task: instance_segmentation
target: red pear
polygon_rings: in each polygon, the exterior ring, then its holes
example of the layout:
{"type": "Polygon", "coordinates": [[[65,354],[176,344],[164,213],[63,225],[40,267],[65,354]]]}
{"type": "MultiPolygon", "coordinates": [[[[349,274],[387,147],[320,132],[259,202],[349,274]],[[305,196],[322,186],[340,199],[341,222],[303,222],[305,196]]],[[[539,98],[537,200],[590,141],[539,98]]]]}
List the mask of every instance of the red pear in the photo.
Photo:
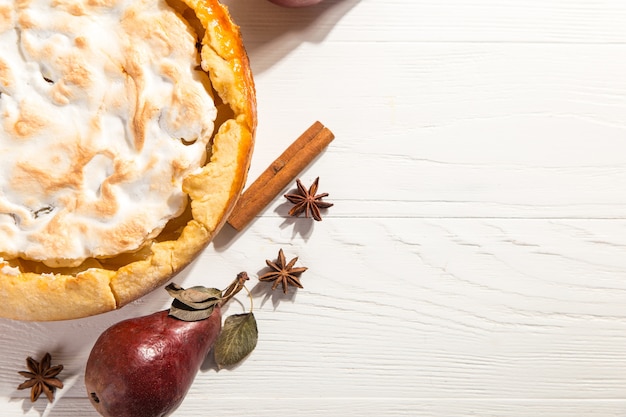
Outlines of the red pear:
{"type": "Polygon", "coordinates": [[[184,321],[169,315],[169,310],[160,311],[153,314],[121,321],[104,331],[95,343],[87,362],[85,374],[85,384],[90,401],[97,411],[105,417],[160,417],[169,415],[180,405],[207,355],[221,330],[221,314],[219,306],[215,306],[207,318],[195,321],[184,321]]]}

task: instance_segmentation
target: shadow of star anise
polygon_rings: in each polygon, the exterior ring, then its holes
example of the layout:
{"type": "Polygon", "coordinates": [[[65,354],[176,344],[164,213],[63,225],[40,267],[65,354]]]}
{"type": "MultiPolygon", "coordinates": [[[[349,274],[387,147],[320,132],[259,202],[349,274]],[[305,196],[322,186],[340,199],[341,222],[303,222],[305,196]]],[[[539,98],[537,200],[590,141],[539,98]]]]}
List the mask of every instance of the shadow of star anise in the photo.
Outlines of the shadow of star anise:
{"type": "Polygon", "coordinates": [[[294,286],[299,288],[303,288],[300,282],[299,275],[308,269],[307,267],[301,267],[293,268],[299,257],[296,257],[287,263],[283,250],[279,249],[278,258],[276,262],[266,260],[266,265],[273,270],[259,277],[259,280],[265,282],[275,282],[272,286],[272,290],[276,289],[278,285],[282,284],[283,293],[287,293],[289,285],[294,286]]]}
{"type": "Polygon", "coordinates": [[[321,201],[321,199],[328,196],[328,193],[316,194],[318,188],[319,178],[318,176],[308,190],[304,187],[299,179],[296,180],[297,189],[297,193],[284,194],[284,197],[294,205],[289,211],[289,215],[296,217],[303,213],[307,218],[311,217],[318,222],[322,220],[320,209],[331,207],[334,204],[327,202],[321,201]]]}
{"type": "Polygon", "coordinates": [[[63,383],[56,377],[63,370],[63,365],[51,366],[51,355],[47,352],[39,362],[30,357],[25,360],[29,371],[20,371],[17,373],[28,379],[17,387],[18,390],[31,388],[30,401],[35,402],[43,392],[51,403],[54,398],[54,390],[63,388],[63,383]]]}

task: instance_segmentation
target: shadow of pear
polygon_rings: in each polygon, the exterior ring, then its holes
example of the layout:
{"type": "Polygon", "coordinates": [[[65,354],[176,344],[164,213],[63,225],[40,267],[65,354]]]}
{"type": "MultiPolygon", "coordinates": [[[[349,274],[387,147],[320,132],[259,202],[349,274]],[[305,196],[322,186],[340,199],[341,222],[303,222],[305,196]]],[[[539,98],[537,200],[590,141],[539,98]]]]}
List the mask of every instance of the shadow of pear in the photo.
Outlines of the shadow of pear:
{"type": "Polygon", "coordinates": [[[293,50],[303,43],[319,43],[323,41],[334,27],[360,0],[325,0],[313,6],[296,8],[289,8],[278,6],[266,0],[221,0],[229,9],[231,15],[236,24],[240,26],[244,42],[254,74],[259,74],[270,68],[293,50]]]}

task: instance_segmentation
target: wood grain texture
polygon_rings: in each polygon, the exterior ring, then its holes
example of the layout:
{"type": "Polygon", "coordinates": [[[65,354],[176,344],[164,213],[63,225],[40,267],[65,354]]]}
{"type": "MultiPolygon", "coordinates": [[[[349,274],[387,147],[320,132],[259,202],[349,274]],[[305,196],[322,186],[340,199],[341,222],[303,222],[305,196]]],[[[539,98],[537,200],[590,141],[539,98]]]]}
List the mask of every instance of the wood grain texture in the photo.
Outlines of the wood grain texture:
{"type": "MultiPolygon", "coordinates": [[[[257,349],[238,369],[218,371],[208,360],[176,416],[207,416],[207,409],[220,416],[499,416],[626,416],[626,65],[626,3],[621,1],[449,0],[434,1],[326,0],[318,8],[282,9],[264,0],[226,1],[241,27],[257,80],[259,119],[257,145],[249,176],[250,183],[308,126],[319,119],[337,136],[324,153],[300,175],[305,184],[320,176],[320,189],[334,205],[319,223],[286,217],[290,205],[279,196],[240,235],[227,226],[195,262],[175,278],[180,284],[224,287],[239,271],[248,270],[260,335],[257,349]],[[280,248],[308,269],[302,276],[303,290],[273,293],[255,279],[280,248]]],[[[87,401],[82,380],[87,355],[100,332],[116,321],[167,307],[168,295],[159,290],[119,311],[89,319],[43,324],[0,321],[1,416],[96,417],[87,401]],[[47,349],[64,365],[65,386],[54,405],[28,403],[27,393],[16,390],[26,355],[40,355],[47,349]]],[[[224,314],[239,313],[249,306],[243,295],[224,314]]]]}
{"type": "MultiPolygon", "coordinates": [[[[212,406],[212,411],[219,415],[245,415],[263,417],[270,417],[278,415],[286,415],[302,417],[317,417],[322,415],[343,416],[353,415],[358,416],[381,415],[393,417],[412,417],[416,415],[470,417],[513,417],[523,415],[561,417],[600,415],[610,417],[621,417],[626,404],[622,401],[613,402],[572,400],[568,401],[538,401],[516,400],[475,401],[462,399],[455,399],[444,403],[437,401],[417,399],[413,400],[367,399],[307,399],[247,398],[229,398],[212,406]],[[238,410],[238,414],[233,414],[233,406],[238,410]]],[[[85,413],[86,399],[68,399],[52,408],[37,407],[39,415],[43,414],[52,417],[97,417],[97,414],[85,413]]],[[[211,399],[205,399],[204,405],[200,403],[190,404],[185,402],[178,410],[177,415],[192,417],[207,416],[206,403],[211,399]]],[[[12,417],[16,415],[0,411],[0,417],[12,417]]]]}

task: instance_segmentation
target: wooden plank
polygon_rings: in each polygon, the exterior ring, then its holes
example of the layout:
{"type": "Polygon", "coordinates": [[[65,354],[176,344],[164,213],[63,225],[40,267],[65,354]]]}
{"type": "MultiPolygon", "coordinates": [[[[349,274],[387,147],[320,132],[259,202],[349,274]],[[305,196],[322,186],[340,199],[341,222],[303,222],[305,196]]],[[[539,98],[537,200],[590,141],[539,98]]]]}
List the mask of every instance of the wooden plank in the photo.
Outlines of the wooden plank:
{"type": "MultiPolygon", "coordinates": [[[[417,415],[437,417],[476,417],[517,417],[522,416],[555,417],[591,416],[598,417],[622,417],[626,409],[626,401],[587,401],[575,399],[538,401],[534,400],[512,400],[500,399],[475,401],[461,398],[440,399],[356,398],[324,398],[320,399],[300,398],[283,398],[279,396],[261,397],[251,396],[243,397],[216,397],[208,394],[202,403],[185,400],[172,417],[204,417],[209,409],[217,415],[228,417],[240,416],[273,417],[277,415],[285,415],[302,417],[337,416],[358,416],[383,415],[387,417],[413,417],[417,415]]],[[[13,417],[19,414],[28,417],[35,416],[58,417],[96,417],[100,415],[88,409],[87,399],[69,398],[52,406],[23,404],[23,410],[17,407],[23,400],[11,399],[10,406],[0,409],[0,417],[13,417]]]]}
{"type": "Polygon", "coordinates": [[[248,45],[264,45],[264,51],[272,53],[272,46],[295,45],[302,42],[345,41],[356,43],[371,41],[382,42],[516,42],[532,43],[541,42],[566,43],[626,43],[626,29],[623,24],[626,19],[626,5],[621,0],[608,0],[600,3],[581,0],[505,0],[458,0],[409,2],[411,0],[389,0],[384,3],[366,0],[327,0],[317,7],[296,10],[280,8],[263,1],[241,3],[235,0],[226,0],[234,17],[241,26],[248,45]]]}
{"type": "MultiPolygon", "coordinates": [[[[251,175],[254,179],[314,116],[325,123],[337,137],[321,158],[302,175],[308,182],[320,175],[320,187],[338,203],[332,213],[344,217],[413,217],[624,218],[626,214],[626,144],[625,138],[626,86],[622,81],[626,70],[626,47],[622,45],[460,45],[386,44],[331,44],[322,50],[312,46],[300,48],[268,72],[260,74],[261,121],[251,175]],[[269,86],[281,83],[292,93],[291,99],[273,94],[269,86]],[[335,68],[366,69],[368,78],[355,82],[353,71],[337,72],[335,68]],[[304,73],[300,63],[307,59],[316,70],[304,73]],[[338,167],[346,167],[345,173],[334,175],[338,167]],[[278,132],[272,126],[282,126],[278,132]]],[[[263,214],[275,215],[283,201],[279,199],[263,214]]]]}
{"type": "MultiPolygon", "coordinates": [[[[253,387],[258,394],[272,395],[272,386],[261,386],[268,373],[278,372],[286,387],[282,395],[343,396],[386,397],[454,397],[458,395],[482,398],[568,398],[576,391],[576,398],[621,399],[626,393],[626,354],[622,349],[626,336],[626,261],[622,253],[626,244],[626,222],[613,220],[407,219],[326,219],[303,236],[307,243],[293,237],[297,225],[263,217],[255,225],[256,236],[242,237],[228,249],[245,266],[255,255],[247,252],[246,241],[271,241],[266,256],[274,256],[270,247],[285,246],[288,255],[299,255],[303,265],[311,267],[302,280],[305,288],[293,298],[267,297],[260,304],[259,320],[264,330],[272,334],[271,340],[261,341],[255,357],[236,371],[252,368],[253,381],[243,383],[234,373],[225,391],[243,393],[253,387]],[[287,366],[272,371],[276,358],[287,358],[287,366]],[[333,384],[323,383],[331,377],[333,384]]],[[[207,253],[200,262],[214,264],[218,262],[207,253]]],[[[211,381],[212,388],[224,382],[211,381]]]]}

